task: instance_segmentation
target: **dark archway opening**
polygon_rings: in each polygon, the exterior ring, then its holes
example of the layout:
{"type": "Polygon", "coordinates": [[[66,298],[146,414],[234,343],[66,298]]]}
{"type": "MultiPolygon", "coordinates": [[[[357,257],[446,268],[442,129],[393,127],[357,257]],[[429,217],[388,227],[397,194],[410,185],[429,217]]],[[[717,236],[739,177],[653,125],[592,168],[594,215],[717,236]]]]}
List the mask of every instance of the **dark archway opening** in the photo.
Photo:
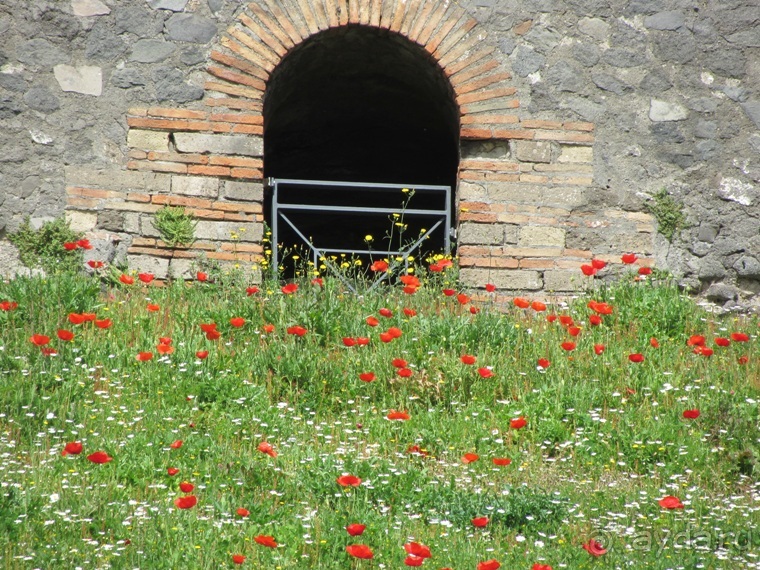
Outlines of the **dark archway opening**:
{"type": "MultiPolygon", "coordinates": [[[[442,203],[439,195],[419,192],[409,201],[409,193],[378,193],[360,189],[337,191],[321,188],[291,188],[288,199],[302,203],[343,204],[348,196],[351,206],[398,207],[406,200],[409,209],[450,207],[453,213],[459,157],[459,113],[450,84],[437,63],[420,47],[398,34],[375,28],[360,26],[347,26],[325,31],[310,38],[287,55],[270,77],[264,102],[265,176],[280,179],[402,184],[413,187],[417,185],[444,185],[452,188],[449,204],[442,203]]],[[[321,247],[344,249],[362,249],[365,235],[374,235],[373,248],[379,251],[398,248],[386,236],[393,221],[386,217],[357,215],[349,216],[307,212],[290,216],[308,237],[321,247]]],[[[431,220],[406,215],[406,241],[411,240],[424,228],[430,228],[431,220]]],[[[423,254],[443,250],[444,227],[425,240],[423,254]]],[[[296,234],[285,224],[279,224],[278,241],[288,247],[299,242],[296,234]]],[[[271,193],[265,206],[267,221],[271,226],[271,193]]]]}

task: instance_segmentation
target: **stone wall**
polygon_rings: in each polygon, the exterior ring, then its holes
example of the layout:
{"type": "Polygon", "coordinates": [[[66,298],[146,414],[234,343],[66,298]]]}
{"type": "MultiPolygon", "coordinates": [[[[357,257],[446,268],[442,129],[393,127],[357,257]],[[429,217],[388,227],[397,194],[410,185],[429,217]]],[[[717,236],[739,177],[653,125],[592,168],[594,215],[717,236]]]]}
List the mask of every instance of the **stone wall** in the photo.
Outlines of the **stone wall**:
{"type": "Polygon", "coordinates": [[[760,293],[760,7],[752,0],[689,2],[682,0],[476,0],[447,3],[422,0],[261,0],[248,6],[234,0],[7,0],[0,8],[0,189],[0,232],[13,231],[28,214],[36,224],[67,211],[72,223],[102,245],[96,254],[110,259],[128,254],[131,265],[161,273],[187,274],[190,261],[201,252],[219,260],[254,262],[261,253],[262,188],[261,101],[269,72],[299,39],[328,27],[351,24],[384,26],[424,46],[453,82],[462,114],[459,233],[463,275],[470,284],[492,281],[507,291],[571,291],[581,282],[578,266],[593,256],[614,260],[624,251],[635,251],[644,261],[675,272],[686,284],[724,300],[760,293]],[[191,250],[173,251],[160,242],[150,216],[162,204],[186,205],[199,217],[198,240],[191,250]],[[647,201],[663,187],[683,206],[688,224],[669,242],[656,232],[656,220],[647,214],[647,201]]]}

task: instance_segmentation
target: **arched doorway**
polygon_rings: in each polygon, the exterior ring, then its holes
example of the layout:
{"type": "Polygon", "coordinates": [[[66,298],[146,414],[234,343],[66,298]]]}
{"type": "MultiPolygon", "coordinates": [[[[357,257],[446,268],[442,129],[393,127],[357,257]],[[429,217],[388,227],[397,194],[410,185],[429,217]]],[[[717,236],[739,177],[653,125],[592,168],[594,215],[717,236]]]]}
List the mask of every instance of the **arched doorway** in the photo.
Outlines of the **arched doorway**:
{"type": "MultiPolygon", "coordinates": [[[[453,208],[459,159],[459,112],[451,86],[440,68],[424,49],[398,34],[382,29],[357,25],[334,28],[312,36],[289,53],[270,76],[264,100],[264,177],[321,181],[398,184],[413,187],[419,185],[439,185],[451,187],[449,202],[442,201],[442,193],[426,192],[379,192],[362,187],[323,188],[290,187],[291,199],[307,204],[312,203],[397,208],[403,203],[409,211],[427,208],[453,208]]],[[[394,222],[386,216],[324,214],[312,211],[290,216],[304,233],[320,246],[338,249],[363,249],[366,235],[373,235],[372,247],[379,252],[397,248],[387,237],[394,222]]],[[[430,219],[408,215],[403,221],[406,227],[405,243],[416,238],[422,230],[430,228],[430,219]]],[[[423,253],[443,250],[446,228],[441,227],[424,242],[423,253]]],[[[300,241],[293,229],[280,224],[279,241],[288,247],[300,241]]],[[[271,225],[271,202],[264,206],[271,225]]]]}

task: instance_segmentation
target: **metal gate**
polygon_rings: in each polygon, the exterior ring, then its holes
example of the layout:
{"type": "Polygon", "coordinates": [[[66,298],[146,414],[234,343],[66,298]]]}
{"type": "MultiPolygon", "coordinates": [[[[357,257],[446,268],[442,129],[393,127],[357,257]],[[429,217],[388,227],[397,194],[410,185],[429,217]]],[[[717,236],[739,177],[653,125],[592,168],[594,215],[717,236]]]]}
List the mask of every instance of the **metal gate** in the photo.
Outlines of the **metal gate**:
{"type": "Polygon", "coordinates": [[[272,267],[276,274],[280,265],[278,246],[283,225],[290,228],[310,251],[316,267],[322,262],[355,293],[356,289],[330,259],[331,254],[378,256],[388,257],[391,261],[390,270],[379,275],[372,287],[377,285],[402,264],[408,270],[408,259],[434,232],[442,232],[444,253],[449,255],[451,248],[451,188],[447,186],[383,184],[267,178],[267,186],[271,191],[272,267]],[[423,235],[387,251],[368,248],[335,247],[335,244],[319,243],[294,218],[304,213],[345,224],[346,231],[351,228],[352,218],[381,218],[426,219],[430,225],[423,235]],[[396,208],[389,203],[396,197],[402,197],[411,191],[422,197],[423,207],[406,207],[400,203],[396,208]]]}

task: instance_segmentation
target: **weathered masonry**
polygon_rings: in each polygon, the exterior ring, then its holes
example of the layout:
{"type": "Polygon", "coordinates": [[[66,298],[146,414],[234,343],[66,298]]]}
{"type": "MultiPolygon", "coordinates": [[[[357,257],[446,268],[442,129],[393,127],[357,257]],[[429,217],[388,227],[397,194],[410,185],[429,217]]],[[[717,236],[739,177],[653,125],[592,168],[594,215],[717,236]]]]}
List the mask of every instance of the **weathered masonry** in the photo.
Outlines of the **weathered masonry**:
{"type": "Polygon", "coordinates": [[[251,267],[262,258],[268,177],[408,184],[441,184],[453,187],[453,223],[465,285],[495,283],[504,294],[533,291],[569,292],[583,284],[579,266],[593,257],[614,261],[630,250],[644,263],[672,270],[687,283],[703,290],[719,285],[724,301],[760,291],[760,217],[757,207],[760,89],[755,75],[760,48],[752,23],[760,14],[752,1],[694,11],[674,0],[653,3],[579,0],[526,2],[407,0],[258,0],[245,4],[226,0],[72,0],[57,6],[21,4],[0,18],[8,47],[0,50],[1,115],[8,120],[6,163],[21,165],[3,173],[9,188],[0,209],[0,227],[12,232],[26,213],[40,221],[64,209],[75,228],[90,233],[101,258],[126,258],[131,267],[163,275],[188,276],[198,257],[251,267]],[[189,248],[167,248],[153,224],[153,214],[164,205],[186,206],[198,220],[195,243],[189,248]],[[646,204],[664,187],[684,210],[686,223],[676,230],[671,244],[662,237],[646,204]]]}

